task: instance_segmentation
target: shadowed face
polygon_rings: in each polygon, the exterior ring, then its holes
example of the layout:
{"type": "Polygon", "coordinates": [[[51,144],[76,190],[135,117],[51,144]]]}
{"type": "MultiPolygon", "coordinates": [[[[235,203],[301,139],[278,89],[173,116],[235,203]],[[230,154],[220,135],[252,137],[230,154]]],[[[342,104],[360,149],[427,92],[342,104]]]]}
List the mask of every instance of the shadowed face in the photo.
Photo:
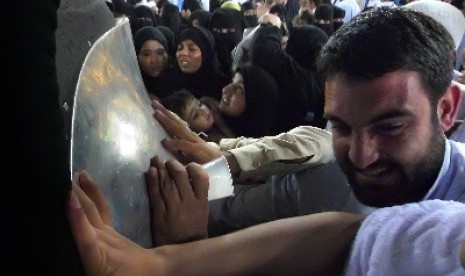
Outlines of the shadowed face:
{"type": "Polygon", "coordinates": [[[371,206],[381,207],[421,200],[435,181],[443,161],[445,139],[439,123],[437,111],[431,109],[430,101],[417,73],[412,71],[394,71],[371,81],[348,81],[339,74],[326,81],[325,102],[325,116],[331,122],[333,134],[333,146],[337,161],[346,174],[355,194],[360,201],[371,206]]]}

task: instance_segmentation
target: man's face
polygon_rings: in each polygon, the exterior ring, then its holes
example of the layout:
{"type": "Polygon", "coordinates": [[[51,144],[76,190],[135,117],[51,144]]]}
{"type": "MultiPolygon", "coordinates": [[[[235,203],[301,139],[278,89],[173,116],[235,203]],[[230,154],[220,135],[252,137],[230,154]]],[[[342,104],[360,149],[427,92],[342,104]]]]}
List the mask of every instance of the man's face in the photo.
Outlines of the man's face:
{"type": "Polygon", "coordinates": [[[332,124],[333,146],[337,161],[347,176],[354,193],[361,202],[370,206],[383,207],[421,200],[435,181],[443,161],[445,139],[439,125],[437,111],[431,109],[430,101],[421,83],[418,73],[411,71],[396,71],[371,81],[359,81],[347,82],[340,74],[326,81],[325,102],[325,115],[332,124]]]}

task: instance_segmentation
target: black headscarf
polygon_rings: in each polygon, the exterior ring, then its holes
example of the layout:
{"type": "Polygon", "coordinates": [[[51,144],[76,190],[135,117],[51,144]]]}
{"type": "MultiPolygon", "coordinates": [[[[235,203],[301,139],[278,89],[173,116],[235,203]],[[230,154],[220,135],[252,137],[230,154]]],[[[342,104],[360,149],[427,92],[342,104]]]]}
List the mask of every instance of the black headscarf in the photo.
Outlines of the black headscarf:
{"type": "Polygon", "coordinates": [[[328,35],[324,31],[319,28],[315,26],[309,25],[302,25],[304,26],[294,27],[287,44],[286,51],[299,65],[307,69],[315,71],[316,69],[316,59],[320,51],[323,46],[328,40],[328,35]]]}
{"type": "Polygon", "coordinates": [[[209,21],[209,28],[214,36],[216,49],[219,62],[220,62],[220,69],[227,74],[231,74],[232,60],[232,51],[240,41],[242,38],[242,16],[241,12],[232,9],[220,7],[211,13],[209,21]],[[222,33],[222,29],[228,30],[228,33],[222,33]],[[230,31],[234,29],[234,33],[230,31]],[[219,30],[221,31],[214,31],[219,30]]]}
{"type": "Polygon", "coordinates": [[[176,38],[178,38],[180,33],[181,27],[181,18],[180,14],[179,9],[176,5],[173,4],[168,1],[166,1],[163,5],[162,12],[160,16],[160,20],[159,25],[168,27],[169,28],[174,32],[176,38]]]}
{"type": "Polygon", "coordinates": [[[188,24],[189,26],[193,26],[193,21],[196,20],[197,20],[199,25],[203,27],[208,28],[209,23],[210,11],[198,10],[196,11],[191,13],[191,16],[189,17],[188,24]]]}
{"type": "Polygon", "coordinates": [[[167,41],[167,48],[165,48],[170,56],[174,58],[177,50],[177,44],[178,44],[174,33],[171,29],[165,26],[156,26],[157,29],[162,32],[165,37],[167,41]]]}
{"type": "Polygon", "coordinates": [[[314,15],[314,25],[320,28],[325,31],[328,36],[331,36],[334,31],[333,18],[333,9],[331,5],[325,4],[320,4],[316,9],[314,15]],[[330,22],[327,24],[322,24],[317,21],[320,20],[326,20],[330,22]]]}
{"type": "Polygon", "coordinates": [[[139,55],[141,49],[144,43],[148,40],[153,40],[157,41],[161,44],[162,44],[166,51],[167,47],[167,41],[165,35],[159,30],[156,27],[152,26],[145,26],[143,27],[137,31],[133,38],[136,54],[139,55]]]}
{"type": "Polygon", "coordinates": [[[335,31],[344,24],[345,10],[337,6],[334,6],[333,4],[333,21],[334,31],[335,31]]]}
{"type": "MultiPolygon", "coordinates": [[[[149,93],[163,100],[165,97],[182,88],[182,81],[179,69],[173,57],[168,54],[167,63],[165,67],[159,76],[155,78],[146,74],[141,69],[141,74],[143,81],[148,93],[149,93]]],[[[145,26],[136,32],[134,36],[134,43],[137,56],[139,54],[143,44],[148,40],[155,40],[162,44],[167,52],[168,47],[168,43],[166,38],[162,32],[157,27],[149,26],[145,26]]]]}
{"type": "Polygon", "coordinates": [[[258,19],[256,13],[252,15],[245,15],[244,12],[250,10],[256,10],[253,3],[249,1],[245,1],[245,2],[241,4],[241,6],[243,14],[243,20],[244,28],[247,28],[254,27],[258,25],[258,19]]]}
{"type": "Polygon", "coordinates": [[[267,135],[279,134],[273,132],[273,126],[278,115],[279,98],[279,92],[278,87],[274,79],[268,72],[257,66],[253,65],[245,65],[237,68],[236,71],[242,75],[244,83],[246,103],[246,110],[238,117],[225,117],[226,122],[235,134],[248,137],[254,137],[258,138],[267,135]]]}
{"type": "Polygon", "coordinates": [[[222,72],[219,68],[220,65],[217,58],[214,38],[211,32],[205,28],[200,26],[198,27],[187,27],[181,33],[179,41],[181,42],[185,40],[192,40],[200,49],[202,57],[202,62],[198,71],[194,73],[184,73],[182,74],[186,84],[186,88],[188,89],[198,98],[205,96],[209,96],[219,100],[221,97],[221,90],[229,81],[230,77],[222,72]]]}

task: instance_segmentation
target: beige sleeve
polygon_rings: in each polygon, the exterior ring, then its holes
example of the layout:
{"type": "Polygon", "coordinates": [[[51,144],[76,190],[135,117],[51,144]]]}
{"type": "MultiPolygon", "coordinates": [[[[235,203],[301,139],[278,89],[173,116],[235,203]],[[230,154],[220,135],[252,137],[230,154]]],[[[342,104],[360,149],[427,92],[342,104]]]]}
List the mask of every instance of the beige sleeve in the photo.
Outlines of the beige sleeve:
{"type": "Polygon", "coordinates": [[[234,155],[242,171],[238,180],[246,180],[250,179],[261,180],[272,174],[285,174],[304,169],[319,164],[328,162],[334,159],[331,133],[322,129],[309,126],[301,126],[293,129],[288,132],[273,136],[268,136],[258,139],[241,137],[233,139],[222,139],[220,143],[220,147],[222,151],[228,151],[234,155]]]}

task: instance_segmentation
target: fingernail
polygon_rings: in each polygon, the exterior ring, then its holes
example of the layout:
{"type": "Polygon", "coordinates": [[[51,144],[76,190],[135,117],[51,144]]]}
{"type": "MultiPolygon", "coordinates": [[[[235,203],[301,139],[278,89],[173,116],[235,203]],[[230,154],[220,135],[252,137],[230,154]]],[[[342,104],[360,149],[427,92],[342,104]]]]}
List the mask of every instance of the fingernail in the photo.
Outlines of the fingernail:
{"type": "Polygon", "coordinates": [[[80,209],[81,207],[80,201],[79,200],[76,194],[72,191],[70,193],[70,203],[71,207],[75,208],[76,209],[80,209]]]}

